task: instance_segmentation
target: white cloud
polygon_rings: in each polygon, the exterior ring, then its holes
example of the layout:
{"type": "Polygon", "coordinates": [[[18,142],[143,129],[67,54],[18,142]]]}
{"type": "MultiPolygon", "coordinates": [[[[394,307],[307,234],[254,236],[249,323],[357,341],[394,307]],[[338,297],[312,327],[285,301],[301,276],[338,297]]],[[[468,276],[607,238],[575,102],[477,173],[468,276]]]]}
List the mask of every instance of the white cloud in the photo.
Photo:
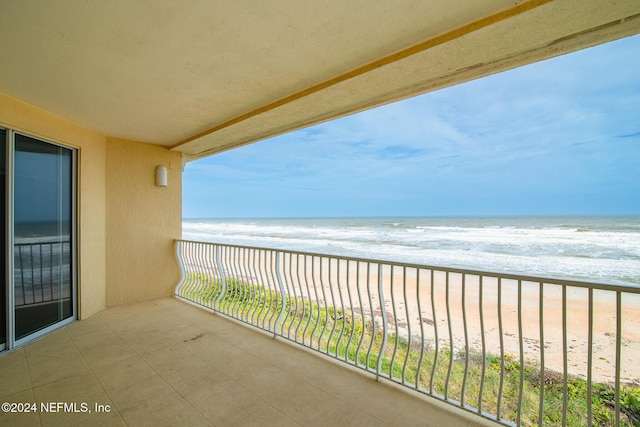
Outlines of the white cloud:
{"type": "MultiPolygon", "coordinates": [[[[640,36],[522,68],[382,107],[227,152],[189,164],[185,172],[185,211],[207,211],[206,204],[190,195],[191,188],[197,188],[200,195],[208,188],[235,201],[237,209],[256,209],[259,204],[265,212],[342,214],[385,214],[393,204],[394,214],[443,213],[469,209],[482,213],[519,204],[519,210],[563,209],[562,198],[592,193],[592,199],[604,199],[595,192],[634,192],[640,201],[640,173],[632,164],[640,155],[640,59],[634,54],[640,46],[640,36]],[[260,203],[246,203],[252,198],[260,203]]],[[[596,209],[587,203],[583,209],[596,209]]]]}

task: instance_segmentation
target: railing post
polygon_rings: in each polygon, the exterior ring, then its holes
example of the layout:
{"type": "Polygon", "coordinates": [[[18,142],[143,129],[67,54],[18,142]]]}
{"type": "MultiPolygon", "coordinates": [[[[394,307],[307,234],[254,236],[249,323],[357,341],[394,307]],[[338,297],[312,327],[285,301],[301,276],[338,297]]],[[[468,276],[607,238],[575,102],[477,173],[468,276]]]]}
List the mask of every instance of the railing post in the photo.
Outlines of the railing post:
{"type": "MultiPolygon", "coordinates": [[[[282,278],[281,271],[281,259],[283,252],[277,250],[276,255],[276,276],[281,295],[281,307],[280,312],[276,320],[274,328],[274,339],[278,334],[277,332],[279,327],[281,327],[282,322],[285,315],[286,303],[286,295],[284,287],[284,282],[282,278]]],[[[280,334],[283,335],[283,330],[280,334]]]]}
{"type": "MultiPolygon", "coordinates": [[[[387,343],[388,337],[388,323],[385,302],[383,288],[383,266],[379,262],[378,267],[378,287],[380,302],[382,316],[383,326],[383,340],[381,345],[380,352],[378,357],[376,375],[376,380],[379,381],[380,374],[382,367],[382,362],[384,354],[386,350],[387,343]]],[[[391,378],[391,372],[390,375],[391,378]]]]}
{"type": "Polygon", "coordinates": [[[182,254],[183,242],[177,240],[175,241],[176,249],[176,255],[181,272],[181,276],[180,280],[176,286],[174,290],[174,295],[181,296],[180,293],[182,287],[186,281],[186,271],[182,254]]]}
{"type": "Polygon", "coordinates": [[[221,291],[218,297],[215,302],[213,307],[215,311],[219,311],[219,304],[221,300],[225,297],[227,286],[227,280],[221,260],[221,246],[216,245],[216,266],[218,270],[221,282],[222,282],[221,291]]]}

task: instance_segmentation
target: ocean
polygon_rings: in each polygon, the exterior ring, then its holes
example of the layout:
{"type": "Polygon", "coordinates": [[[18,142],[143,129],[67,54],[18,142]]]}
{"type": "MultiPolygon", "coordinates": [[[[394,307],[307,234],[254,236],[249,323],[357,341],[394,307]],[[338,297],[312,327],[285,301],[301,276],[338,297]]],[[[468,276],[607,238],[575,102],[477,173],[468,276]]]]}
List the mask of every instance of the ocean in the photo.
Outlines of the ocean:
{"type": "Polygon", "coordinates": [[[183,224],[183,239],[191,240],[280,249],[411,263],[485,271],[569,279],[611,284],[640,286],[640,216],[625,216],[589,217],[566,216],[562,217],[404,217],[372,218],[304,218],[270,219],[184,219],[183,224]]]}

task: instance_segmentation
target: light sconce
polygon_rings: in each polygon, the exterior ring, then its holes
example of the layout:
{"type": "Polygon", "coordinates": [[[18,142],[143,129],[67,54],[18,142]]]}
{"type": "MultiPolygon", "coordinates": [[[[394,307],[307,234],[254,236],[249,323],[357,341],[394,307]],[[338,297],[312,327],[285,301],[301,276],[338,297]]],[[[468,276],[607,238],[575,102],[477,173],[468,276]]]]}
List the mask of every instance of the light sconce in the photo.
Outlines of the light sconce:
{"type": "Polygon", "coordinates": [[[167,186],[167,169],[166,167],[162,165],[158,165],[156,168],[155,180],[155,184],[156,186],[165,187],[167,186]]]}

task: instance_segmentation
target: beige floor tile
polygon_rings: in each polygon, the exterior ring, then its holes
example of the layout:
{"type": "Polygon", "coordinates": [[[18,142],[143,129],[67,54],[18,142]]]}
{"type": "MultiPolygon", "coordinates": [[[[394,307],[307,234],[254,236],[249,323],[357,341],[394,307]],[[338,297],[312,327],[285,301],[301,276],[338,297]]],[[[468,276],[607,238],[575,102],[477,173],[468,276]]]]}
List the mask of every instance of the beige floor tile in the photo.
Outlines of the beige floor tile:
{"type": "MultiPolygon", "coordinates": [[[[469,425],[470,414],[465,413],[453,407],[444,409],[445,404],[429,397],[415,396],[408,390],[399,390],[396,386],[381,382],[373,381],[357,389],[353,394],[346,398],[345,402],[367,413],[392,425],[418,425],[438,427],[447,426],[458,426],[469,425]],[[374,400],[370,396],[375,396],[374,400]]],[[[484,421],[484,425],[492,424],[490,421],[477,419],[478,422],[484,421]]]]}
{"type": "Polygon", "coordinates": [[[325,426],[338,426],[361,427],[379,427],[392,425],[374,417],[365,412],[358,409],[347,404],[341,404],[329,413],[313,423],[312,426],[322,427],[325,426]]]}
{"type": "Polygon", "coordinates": [[[27,362],[33,388],[34,387],[77,376],[81,376],[91,372],[83,357],[70,340],[69,345],[55,352],[27,352],[27,362]]]}
{"type": "Polygon", "coordinates": [[[81,350],[82,355],[91,369],[97,369],[134,357],[138,357],[138,354],[126,343],[121,338],[114,336],[92,346],[83,347],[81,350]]]}
{"type": "Polygon", "coordinates": [[[41,421],[43,426],[51,427],[58,426],[62,427],[75,426],[94,426],[117,427],[124,427],[128,424],[118,415],[114,415],[108,412],[97,413],[90,408],[91,412],[82,412],[82,409],[78,412],[65,412],[62,408],[62,412],[41,414],[41,421]]]}
{"type": "Polygon", "coordinates": [[[0,426],[14,427],[31,427],[40,425],[39,405],[34,396],[33,391],[30,389],[25,391],[2,397],[2,403],[7,403],[16,404],[16,406],[9,407],[9,412],[1,411],[0,414],[0,426]],[[24,404],[27,404],[29,407],[25,409],[24,404]],[[17,404],[22,404],[22,406],[18,408],[17,404]],[[36,404],[35,411],[32,405],[36,404]]]}
{"type": "Polygon", "coordinates": [[[174,345],[174,342],[167,340],[165,334],[160,330],[154,327],[146,329],[133,329],[119,333],[119,337],[133,350],[138,354],[141,354],[165,349],[174,345]]]}
{"type": "Polygon", "coordinates": [[[201,360],[196,356],[182,347],[175,346],[165,351],[158,351],[147,354],[142,357],[145,362],[180,394],[184,396],[193,391],[198,391],[203,390],[215,383],[228,381],[230,379],[225,374],[201,360]]]}
{"type": "Polygon", "coordinates": [[[210,425],[209,421],[190,403],[178,393],[157,374],[137,384],[115,389],[109,393],[120,414],[129,425],[160,425],[164,426],[187,425],[191,426],[210,425]]]}
{"type": "Polygon", "coordinates": [[[160,427],[191,426],[189,427],[209,426],[213,426],[205,417],[183,401],[167,401],[164,406],[153,408],[135,408],[128,410],[124,416],[127,425],[139,427],[149,426],[154,427],[160,427]]]}
{"type": "Polygon", "coordinates": [[[27,357],[30,357],[34,355],[47,354],[56,354],[63,350],[68,349],[71,344],[71,339],[64,328],[52,333],[46,336],[42,337],[25,347],[24,347],[27,357]]]}
{"type": "Polygon", "coordinates": [[[19,349],[0,357],[0,398],[20,392],[28,390],[32,387],[25,354],[24,349],[19,349]]]}
{"type": "Polygon", "coordinates": [[[105,390],[109,393],[114,390],[130,387],[134,387],[144,382],[157,375],[153,369],[147,365],[144,361],[136,356],[123,360],[114,362],[103,366],[99,365],[91,367],[96,377],[105,390]]]}
{"type": "Polygon", "coordinates": [[[126,425],[112,402],[101,386],[92,374],[81,376],[75,376],[34,388],[34,393],[36,401],[42,404],[50,404],[51,412],[40,410],[40,416],[43,424],[51,426],[80,425],[126,425]],[[97,405],[101,405],[102,411],[96,411],[97,405]],[[59,402],[66,406],[56,406],[59,402]]]}
{"type": "Polygon", "coordinates": [[[100,319],[99,315],[95,315],[83,320],[74,322],[65,328],[65,330],[69,336],[73,339],[77,339],[83,337],[92,336],[106,331],[110,331],[107,325],[100,319]]]}
{"type": "Polygon", "coordinates": [[[116,333],[123,332],[133,329],[140,328],[144,325],[146,326],[146,322],[142,319],[134,312],[130,310],[119,308],[121,307],[113,307],[97,314],[102,322],[110,329],[116,333]]]}
{"type": "Polygon", "coordinates": [[[100,403],[111,403],[104,389],[97,380],[93,374],[89,373],[84,375],[66,378],[61,380],[36,387],[33,390],[36,398],[41,401],[58,401],[100,403]],[[95,402],[89,402],[89,400],[95,400],[95,402]]]}
{"type": "Polygon", "coordinates": [[[199,358],[234,380],[237,380],[243,377],[271,367],[271,365],[258,357],[243,352],[221,341],[220,345],[214,346],[208,345],[204,339],[202,342],[192,343],[186,343],[185,347],[199,357],[199,358]]]}
{"type": "MultiPolygon", "coordinates": [[[[83,333],[81,334],[76,331],[68,334],[75,345],[80,351],[85,352],[95,347],[103,347],[105,343],[110,343],[116,340],[121,340],[115,333],[105,326],[98,327],[94,333],[83,333]]],[[[96,325],[104,325],[101,321],[96,325]]]]}
{"type": "MultiPolygon", "coordinates": [[[[292,427],[301,425],[290,418],[281,412],[270,406],[266,406],[264,409],[250,414],[241,420],[238,425],[245,427],[261,427],[265,426],[276,427],[292,427]]],[[[332,427],[333,426],[337,426],[340,424],[324,424],[324,426],[332,427]]]]}
{"type": "Polygon", "coordinates": [[[370,382],[373,377],[363,372],[354,372],[353,368],[345,363],[334,361],[324,360],[320,353],[315,353],[299,348],[295,344],[283,343],[276,352],[265,348],[261,350],[267,359],[277,367],[315,386],[336,398],[343,399],[353,393],[354,387],[370,382]]]}
{"type": "Polygon", "coordinates": [[[277,409],[301,424],[307,424],[320,418],[342,402],[317,388],[285,372],[275,368],[267,368],[247,376],[242,377],[238,382],[277,409]]]}
{"type": "MultiPolygon", "coordinates": [[[[242,425],[241,421],[255,414],[259,414],[270,409],[270,405],[245,388],[231,380],[220,382],[216,382],[203,389],[194,389],[189,391],[184,397],[207,418],[211,422],[215,425],[242,425]]],[[[263,425],[270,425],[266,423],[263,425]]]]}

